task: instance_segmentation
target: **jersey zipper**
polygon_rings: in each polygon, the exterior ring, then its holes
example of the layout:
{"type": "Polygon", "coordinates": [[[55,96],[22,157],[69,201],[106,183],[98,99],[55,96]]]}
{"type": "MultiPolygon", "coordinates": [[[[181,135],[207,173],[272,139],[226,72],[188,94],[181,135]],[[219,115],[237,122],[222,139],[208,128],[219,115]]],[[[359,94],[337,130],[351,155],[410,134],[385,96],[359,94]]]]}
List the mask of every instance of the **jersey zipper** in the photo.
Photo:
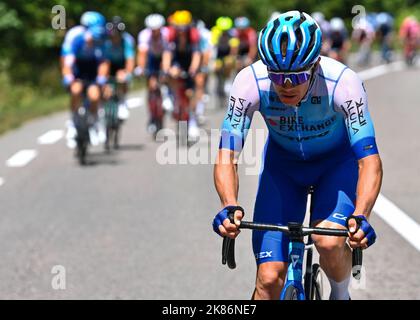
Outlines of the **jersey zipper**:
{"type": "MultiPolygon", "coordinates": [[[[299,124],[297,124],[297,129],[298,141],[301,153],[302,156],[304,160],[306,160],[305,155],[303,148],[303,144],[302,142],[303,140],[301,138],[299,124]]],[[[295,113],[296,121],[298,118],[298,108],[300,107],[294,107],[295,109],[295,113]]]]}

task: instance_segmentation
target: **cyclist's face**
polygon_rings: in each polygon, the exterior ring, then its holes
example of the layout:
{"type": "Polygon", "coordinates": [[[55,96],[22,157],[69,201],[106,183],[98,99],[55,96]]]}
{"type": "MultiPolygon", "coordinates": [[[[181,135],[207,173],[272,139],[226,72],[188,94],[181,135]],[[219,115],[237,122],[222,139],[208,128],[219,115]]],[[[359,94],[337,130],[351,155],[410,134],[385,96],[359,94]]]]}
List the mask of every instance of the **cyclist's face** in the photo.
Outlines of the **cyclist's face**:
{"type": "Polygon", "coordinates": [[[309,80],[304,83],[296,86],[292,86],[288,81],[284,86],[280,86],[273,83],[273,85],[279,97],[281,102],[287,105],[295,106],[296,105],[302,100],[306,93],[309,87],[310,81],[311,80],[309,80]]]}

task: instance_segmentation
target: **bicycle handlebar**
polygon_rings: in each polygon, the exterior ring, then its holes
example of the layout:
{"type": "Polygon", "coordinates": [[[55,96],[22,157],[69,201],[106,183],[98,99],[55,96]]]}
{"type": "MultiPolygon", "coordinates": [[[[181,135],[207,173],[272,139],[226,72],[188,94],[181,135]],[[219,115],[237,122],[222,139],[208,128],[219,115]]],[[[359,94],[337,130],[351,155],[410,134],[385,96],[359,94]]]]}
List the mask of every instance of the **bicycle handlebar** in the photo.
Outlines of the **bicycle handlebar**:
{"type": "MultiPolygon", "coordinates": [[[[300,224],[290,224],[287,226],[252,222],[248,221],[241,221],[239,229],[246,229],[268,231],[272,231],[283,232],[287,234],[294,232],[303,237],[311,234],[331,236],[335,236],[348,237],[348,230],[325,228],[316,228],[304,227],[300,224]],[[291,226],[293,230],[290,230],[291,226]]],[[[227,264],[230,269],[236,268],[235,253],[235,240],[224,236],[222,250],[222,263],[223,265],[227,264]]],[[[361,276],[362,256],[362,248],[354,248],[352,254],[352,273],[353,277],[359,280],[361,276]]],[[[232,222],[233,220],[233,215],[229,215],[232,222]]]]}

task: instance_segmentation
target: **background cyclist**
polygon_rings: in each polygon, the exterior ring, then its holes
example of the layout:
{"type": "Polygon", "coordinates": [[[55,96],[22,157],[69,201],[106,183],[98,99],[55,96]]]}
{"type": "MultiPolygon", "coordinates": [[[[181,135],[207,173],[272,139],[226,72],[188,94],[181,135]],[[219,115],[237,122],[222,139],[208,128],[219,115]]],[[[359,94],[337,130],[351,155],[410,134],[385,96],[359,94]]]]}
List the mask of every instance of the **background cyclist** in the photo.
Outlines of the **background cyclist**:
{"type": "MultiPolygon", "coordinates": [[[[90,122],[97,130],[97,112],[102,93],[100,88],[105,85],[108,79],[109,73],[109,62],[106,58],[104,48],[105,26],[105,19],[103,15],[97,12],[88,12],[84,17],[87,27],[84,31],[63,44],[62,68],[63,84],[69,90],[71,97],[71,105],[72,119],[74,119],[77,110],[82,104],[85,91],[89,102],[90,122]]],[[[91,134],[91,142],[94,146],[99,143],[98,136],[91,134]]]]}
{"type": "Polygon", "coordinates": [[[256,60],[257,54],[257,35],[255,30],[250,25],[250,21],[246,16],[243,16],[235,18],[234,23],[235,26],[234,35],[239,40],[238,55],[236,67],[236,71],[239,72],[243,68],[251,64],[256,60]]]}
{"type": "Polygon", "coordinates": [[[149,113],[148,132],[154,135],[163,127],[163,122],[164,112],[162,106],[162,98],[160,88],[160,75],[162,68],[162,59],[164,55],[169,55],[168,38],[168,33],[165,27],[165,18],[160,14],[153,13],[147,16],[144,22],[145,28],[138,33],[138,49],[136,73],[139,76],[144,74],[147,78],[147,85],[148,89],[147,98],[149,109],[149,113]]]}
{"type": "Polygon", "coordinates": [[[330,20],[330,32],[329,36],[331,44],[328,56],[345,64],[351,45],[351,43],[348,37],[348,33],[343,20],[339,17],[335,17],[330,20]]]}
{"type": "Polygon", "coordinates": [[[174,115],[178,114],[176,117],[178,121],[183,121],[188,120],[188,138],[195,139],[199,133],[195,112],[196,102],[194,94],[194,78],[199,70],[201,59],[200,46],[200,36],[198,30],[194,27],[191,13],[186,10],[179,10],[174,13],[171,20],[172,26],[168,26],[169,48],[171,53],[169,61],[163,60],[163,68],[164,72],[169,74],[172,79],[171,86],[177,98],[175,102],[178,108],[181,107],[179,93],[180,84],[179,79],[185,77],[183,84],[187,98],[189,100],[187,108],[181,112],[175,112],[174,115]]]}
{"type": "MultiPolygon", "coordinates": [[[[120,100],[120,104],[118,108],[118,116],[120,120],[125,120],[128,118],[129,114],[128,108],[125,102],[125,96],[128,91],[128,84],[131,82],[135,65],[135,40],[129,33],[125,31],[126,27],[120,16],[114,16],[111,21],[106,24],[107,33],[109,37],[105,43],[105,50],[107,59],[110,61],[110,76],[117,81],[117,93],[120,100]]],[[[107,86],[104,91],[104,98],[109,99],[112,94],[111,86],[107,86]]]]}
{"type": "Polygon", "coordinates": [[[210,70],[210,64],[213,52],[213,48],[211,40],[211,34],[210,30],[206,28],[205,22],[199,19],[196,23],[196,27],[199,32],[200,38],[199,46],[201,53],[201,61],[199,70],[195,78],[196,109],[195,111],[197,119],[199,125],[203,125],[205,121],[204,115],[206,102],[205,96],[208,77],[210,70]]]}
{"type": "Polygon", "coordinates": [[[229,90],[225,90],[225,82],[230,78],[235,65],[235,58],[237,55],[239,43],[239,39],[235,37],[233,26],[233,22],[231,18],[227,16],[222,16],[217,18],[215,25],[211,30],[211,40],[216,49],[216,57],[214,69],[217,81],[216,88],[216,92],[219,98],[223,101],[229,90]]]}

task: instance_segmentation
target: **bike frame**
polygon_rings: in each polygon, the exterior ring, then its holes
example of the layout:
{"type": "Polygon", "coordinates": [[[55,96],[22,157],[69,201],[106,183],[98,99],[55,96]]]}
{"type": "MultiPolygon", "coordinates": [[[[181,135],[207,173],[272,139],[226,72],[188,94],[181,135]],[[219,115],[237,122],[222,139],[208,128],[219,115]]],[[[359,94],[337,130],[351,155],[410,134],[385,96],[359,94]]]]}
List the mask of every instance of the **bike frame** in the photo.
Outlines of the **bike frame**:
{"type": "Polygon", "coordinates": [[[280,298],[282,300],[284,300],[284,296],[287,288],[293,285],[298,291],[298,300],[306,300],[305,291],[302,284],[303,280],[303,264],[305,249],[305,243],[298,241],[290,241],[289,244],[288,264],[288,268],[285,285],[284,286],[280,298]]]}

